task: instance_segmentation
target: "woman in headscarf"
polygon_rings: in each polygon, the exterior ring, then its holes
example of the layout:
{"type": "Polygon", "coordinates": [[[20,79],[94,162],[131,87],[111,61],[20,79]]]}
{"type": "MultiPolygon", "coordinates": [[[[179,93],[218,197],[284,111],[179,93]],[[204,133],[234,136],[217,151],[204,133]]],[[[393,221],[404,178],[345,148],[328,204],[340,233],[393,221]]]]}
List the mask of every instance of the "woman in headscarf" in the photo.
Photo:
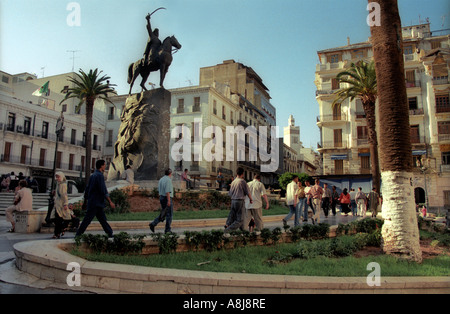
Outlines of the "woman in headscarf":
{"type": "Polygon", "coordinates": [[[54,200],[54,207],[51,214],[51,218],[54,219],[55,226],[53,238],[55,239],[59,239],[63,230],[68,223],[72,218],[70,212],[67,191],[67,181],[65,176],[63,172],[56,172],[55,175],[56,184],[56,188],[54,192],[55,199],[54,200]]]}
{"type": "Polygon", "coordinates": [[[342,193],[341,194],[339,199],[341,206],[341,211],[347,216],[350,211],[349,206],[351,200],[350,199],[350,195],[347,191],[347,188],[344,188],[342,193]]]}

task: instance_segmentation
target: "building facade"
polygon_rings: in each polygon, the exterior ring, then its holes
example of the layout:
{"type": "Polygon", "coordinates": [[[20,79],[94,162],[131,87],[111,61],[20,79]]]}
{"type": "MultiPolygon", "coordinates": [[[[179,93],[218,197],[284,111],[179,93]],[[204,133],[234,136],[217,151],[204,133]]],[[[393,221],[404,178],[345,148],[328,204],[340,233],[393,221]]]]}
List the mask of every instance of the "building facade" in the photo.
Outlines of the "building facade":
{"type": "MultiPolygon", "coordinates": [[[[414,185],[416,196],[416,203],[426,203],[430,208],[441,209],[450,205],[450,129],[450,113],[449,96],[450,86],[448,78],[450,43],[449,35],[439,32],[431,33],[429,23],[402,28],[403,36],[406,86],[408,95],[410,128],[412,147],[412,156],[415,167],[414,185]]],[[[316,67],[316,98],[320,113],[316,120],[321,134],[321,143],[318,143],[318,148],[323,160],[323,179],[327,179],[343,188],[363,186],[363,190],[367,192],[371,190],[370,161],[367,127],[361,101],[357,99],[352,101],[346,100],[339,106],[332,107],[335,92],[341,87],[336,78],[337,74],[359,60],[370,61],[373,57],[370,41],[318,51],[319,63],[316,67]]]]}
{"type": "MultiPolygon", "coordinates": [[[[1,80],[0,87],[0,136],[1,162],[0,171],[2,175],[13,172],[17,175],[21,172],[25,177],[30,176],[38,180],[40,192],[44,192],[50,187],[54,163],[58,171],[63,171],[68,179],[75,179],[84,174],[85,156],[85,115],[75,113],[75,108],[78,103],[71,100],[61,103],[65,96],[69,83],[66,78],[75,74],[71,73],[42,78],[37,78],[34,74],[24,73],[13,75],[0,71],[1,80]],[[62,112],[64,119],[63,129],[56,152],[56,126],[62,112]],[[48,81],[49,90],[42,96],[31,95],[48,81]]],[[[103,156],[102,148],[104,133],[104,124],[105,118],[103,102],[97,102],[94,116],[92,145],[93,143],[91,167],[95,169],[95,161],[103,156]]]]}

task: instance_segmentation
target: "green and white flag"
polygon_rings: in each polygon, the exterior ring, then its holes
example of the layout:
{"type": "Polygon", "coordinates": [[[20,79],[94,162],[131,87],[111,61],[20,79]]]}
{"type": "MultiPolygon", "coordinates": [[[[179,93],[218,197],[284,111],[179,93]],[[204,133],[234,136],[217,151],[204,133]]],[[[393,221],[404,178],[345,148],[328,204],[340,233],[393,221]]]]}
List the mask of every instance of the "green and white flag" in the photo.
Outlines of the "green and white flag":
{"type": "Polygon", "coordinates": [[[49,82],[48,80],[45,84],[34,92],[33,93],[32,95],[40,97],[41,96],[48,96],[49,90],[49,82]]]}

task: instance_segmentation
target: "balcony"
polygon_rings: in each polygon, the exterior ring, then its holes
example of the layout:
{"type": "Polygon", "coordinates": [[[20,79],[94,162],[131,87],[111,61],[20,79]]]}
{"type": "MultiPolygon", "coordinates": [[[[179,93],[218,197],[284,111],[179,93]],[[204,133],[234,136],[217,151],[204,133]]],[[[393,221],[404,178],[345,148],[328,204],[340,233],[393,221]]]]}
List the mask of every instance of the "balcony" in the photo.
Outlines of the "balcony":
{"type": "Polygon", "coordinates": [[[411,116],[420,115],[424,115],[424,111],[423,108],[418,108],[420,109],[410,109],[409,111],[409,115],[411,116]]]}
{"type": "Polygon", "coordinates": [[[326,141],[321,143],[321,148],[318,149],[347,149],[348,147],[348,143],[345,141],[326,141]]]}
{"type": "Polygon", "coordinates": [[[406,81],[405,84],[406,82],[406,87],[409,88],[414,88],[419,87],[420,89],[421,85],[420,81],[406,81]]]}
{"type": "Polygon", "coordinates": [[[439,134],[438,137],[439,142],[449,142],[450,140],[450,134],[439,134]]]}
{"type": "Polygon", "coordinates": [[[440,77],[433,77],[433,85],[442,85],[449,84],[449,81],[448,76],[442,76],[440,77]]]}
{"type": "Polygon", "coordinates": [[[317,116],[317,123],[330,122],[347,122],[347,115],[344,113],[339,113],[341,114],[337,114],[325,115],[317,116]]]}

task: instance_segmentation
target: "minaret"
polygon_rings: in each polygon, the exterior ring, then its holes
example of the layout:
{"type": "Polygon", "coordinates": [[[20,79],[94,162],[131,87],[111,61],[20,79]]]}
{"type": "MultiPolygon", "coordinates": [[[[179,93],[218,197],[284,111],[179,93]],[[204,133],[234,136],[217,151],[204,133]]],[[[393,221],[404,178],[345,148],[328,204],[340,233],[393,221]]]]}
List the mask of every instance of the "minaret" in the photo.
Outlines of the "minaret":
{"type": "Polygon", "coordinates": [[[283,140],[286,145],[292,148],[299,154],[300,154],[300,150],[302,146],[302,144],[300,141],[300,128],[299,126],[295,126],[295,120],[293,116],[294,115],[290,115],[288,121],[288,126],[284,128],[284,136],[283,140]]]}

